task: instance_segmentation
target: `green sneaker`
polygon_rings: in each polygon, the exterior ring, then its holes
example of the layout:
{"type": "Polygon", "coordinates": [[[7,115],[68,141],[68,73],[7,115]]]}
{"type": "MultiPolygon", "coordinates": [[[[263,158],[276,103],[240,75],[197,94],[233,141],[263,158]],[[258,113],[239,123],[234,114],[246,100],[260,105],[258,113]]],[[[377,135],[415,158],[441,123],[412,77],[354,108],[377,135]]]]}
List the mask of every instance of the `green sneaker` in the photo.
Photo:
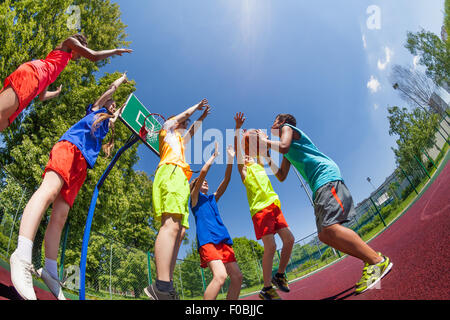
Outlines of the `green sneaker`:
{"type": "Polygon", "coordinates": [[[363,274],[361,278],[356,285],[355,293],[360,294],[374,287],[391,269],[393,265],[389,258],[380,254],[380,256],[384,258],[384,261],[374,265],[370,265],[366,264],[363,270],[363,274]]]}
{"type": "Polygon", "coordinates": [[[275,289],[273,287],[268,290],[261,290],[259,294],[259,297],[263,300],[282,300],[279,296],[275,289]]]}
{"type": "Polygon", "coordinates": [[[271,282],[280,290],[284,292],[290,292],[290,289],[288,283],[287,278],[285,274],[283,274],[283,275],[279,277],[280,276],[274,275],[272,278],[271,282]]]}
{"type": "Polygon", "coordinates": [[[356,287],[358,287],[362,285],[365,280],[364,279],[366,278],[367,274],[367,270],[369,266],[369,264],[367,263],[365,263],[363,270],[361,279],[356,283],[356,287]]]}

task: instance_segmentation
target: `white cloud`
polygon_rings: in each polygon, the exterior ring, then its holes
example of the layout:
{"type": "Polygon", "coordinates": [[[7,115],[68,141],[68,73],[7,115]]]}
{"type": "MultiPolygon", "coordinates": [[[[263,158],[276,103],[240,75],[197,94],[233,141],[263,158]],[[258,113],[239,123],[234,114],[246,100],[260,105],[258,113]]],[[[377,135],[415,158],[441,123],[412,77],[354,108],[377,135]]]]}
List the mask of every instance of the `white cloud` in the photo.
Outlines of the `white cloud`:
{"type": "Polygon", "coordinates": [[[372,75],[369,82],[367,84],[367,88],[369,88],[372,93],[375,93],[380,89],[381,85],[379,81],[372,75]]]}
{"type": "Polygon", "coordinates": [[[388,47],[385,47],[385,53],[386,57],[384,62],[383,62],[380,60],[378,60],[378,69],[380,70],[384,70],[391,61],[392,55],[393,55],[393,51],[388,47]]]}
{"type": "Polygon", "coordinates": [[[378,104],[374,104],[374,108],[376,111],[379,107],[379,105],[378,104]]]}

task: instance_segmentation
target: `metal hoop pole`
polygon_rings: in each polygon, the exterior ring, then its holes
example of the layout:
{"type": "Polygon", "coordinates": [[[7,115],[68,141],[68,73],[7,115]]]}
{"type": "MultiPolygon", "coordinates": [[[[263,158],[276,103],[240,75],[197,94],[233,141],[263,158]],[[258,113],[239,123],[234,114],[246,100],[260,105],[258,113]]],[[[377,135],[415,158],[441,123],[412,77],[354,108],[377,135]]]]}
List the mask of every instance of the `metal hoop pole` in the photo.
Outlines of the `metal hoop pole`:
{"type": "Polygon", "coordinates": [[[80,281],[79,296],[79,300],[85,300],[85,284],[86,268],[88,245],[90,236],[90,232],[94,213],[99,191],[104,182],[112,169],[122,154],[134,144],[139,141],[139,137],[137,135],[133,134],[127,141],[125,145],[119,150],[110,163],[104,172],[102,176],[95,187],[91,201],[89,210],[86,222],[82,245],[82,249],[80,263],[80,281]]]}

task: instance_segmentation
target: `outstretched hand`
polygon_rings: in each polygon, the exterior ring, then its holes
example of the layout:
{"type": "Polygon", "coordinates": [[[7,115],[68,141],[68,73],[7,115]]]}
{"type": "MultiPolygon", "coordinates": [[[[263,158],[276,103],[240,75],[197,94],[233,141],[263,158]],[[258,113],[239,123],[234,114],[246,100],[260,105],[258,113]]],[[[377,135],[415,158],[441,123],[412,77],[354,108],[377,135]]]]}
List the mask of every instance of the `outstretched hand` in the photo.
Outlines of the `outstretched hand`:
{"type": "Polygon", "coordinates": [[[207,104],[203,113],[200,117],[199,120],[204,120],[211,112],[211,107],[208,105],[207,104]]]}
{"type": "Polygon", "coordinates": [[[208,107],[208,101],[206,98],[204,99],[196,105],[196,110],[201,111],[206,107],[208,107]]]}
{"type": "Polygon", "coordinates": [[[246,119],[243,112],[239,112],[235,115],[234,119],[236,123],[236,129],[240,129],[244,123],[246,119]]]}
{"type": "Polygon", "coordinates": [[[220,153],[219,154],[219,149],[218,142],[215,142],[215,149],[213,154],[212,157],[216,158],[218,157],[220,153]]]}
{"type": "Polygon", "coordinates": [[[127,49],[121,48],[123,49],[116,49],[115,52],[116,55],[122,56],[123,53],[131,53],[134,51],[131,49],[127,49]]]}
{"type": "Polygon", "coordinates": [[[59,95],[62,91],[62,87],[63,87],[61,84],[55,92],[57,95],[58,97],[59,95]]]}

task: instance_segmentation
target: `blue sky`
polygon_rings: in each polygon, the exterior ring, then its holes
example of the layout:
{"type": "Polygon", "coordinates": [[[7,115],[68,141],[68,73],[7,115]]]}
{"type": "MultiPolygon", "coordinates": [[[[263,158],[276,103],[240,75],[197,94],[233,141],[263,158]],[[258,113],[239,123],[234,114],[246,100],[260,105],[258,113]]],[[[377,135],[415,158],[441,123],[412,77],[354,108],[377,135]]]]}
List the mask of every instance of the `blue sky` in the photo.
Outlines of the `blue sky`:
{"type": "MultiPolygon", "coordinates": [[[[158,112],[167,116],[181,112],[206,97],[212,107],[212,114],[204,121],[203,134],[210,129],[226,130],[234,127],[233,115],[237,112],[245,112],[247,119],[246,128],[268,129],[277,113],[291,113],[296,116],[299,128],[307,133],[320,150],[332,158],[339,166],[356,204],[366,198],[374,190],[365,178],[370,177],[375,185],[380,185],[395,168],[395,159],[391,149],[395,144],[395,138],[388,135],[387,107],[394,105],[405,106],[387,80],[392,64],[413,65],[414,59],[404,47],[407,31],[418,31],[422,27],[439,35],[443,19],[444,0],[349,1],[257,0],[150,0],[117,0],[120,7],[133,54],[113,59],[111,64],[101,70],[107,72],[128,70],[129,78],[137,82],[136,96],[153,112],[158,112]],[[367,20],[373,17],[373,11],[366,11],[373,4],[379,9],[379,25],[368,25],[367,20]]],[[[291,172],[283,184],[271,176],[273,187],[280,197],[284,214],[296,239],[300,239],[316,231],[313,209],[295,174],[291,172]]],[[[230,185],[219,203],[219,210],[232,237],[244,236],[255,239],[245,191],[235,166],[230,185]]],[[[134,169],[153,174],[160,160],[142,144],[138,151],[140,160],[134,169]]],[[[211,191],[215,191],[223,176],[226,166],[215,163],[207,177],[211,191]]],[[[188,234],[191,240],[195,238],[195,222],[191,215],[188,234]]],[[[213,143],[203,136],[203,148],[213,143]]],[[[187,247],[183,246],[178,257],[185,257],[187,247]]],[[[200,170],[201,164],[192,165],[193,170],[200,170]]]]}

